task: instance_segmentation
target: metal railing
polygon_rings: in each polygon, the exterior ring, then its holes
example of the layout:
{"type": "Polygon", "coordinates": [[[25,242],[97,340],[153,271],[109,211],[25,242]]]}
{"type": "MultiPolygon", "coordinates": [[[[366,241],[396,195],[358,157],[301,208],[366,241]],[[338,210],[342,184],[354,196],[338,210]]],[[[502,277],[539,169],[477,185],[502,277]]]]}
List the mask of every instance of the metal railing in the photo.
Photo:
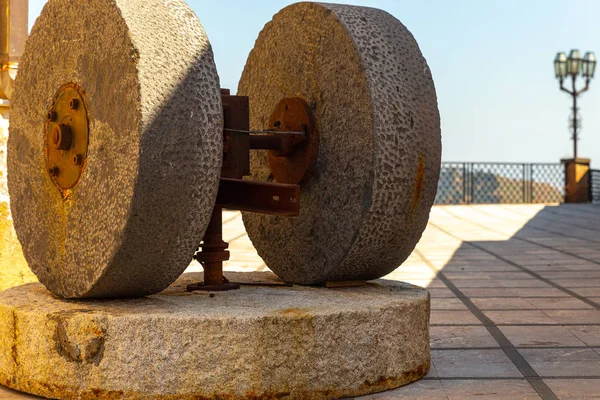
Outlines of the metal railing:
{"type": "Polygon", "coordinates": [[[591,202],[596,204],[600,203],[600,170],[589,169],[589,191],[590,189],[589,197],[591,202]]]}
{"type": "Polygon", "coordinates": [[[499,204],[520,203],[559,203],[564,202],[565,171],[563,165],[559,163],[470,163],[443,162],[442,166],[435,204],[478,204],[495,203],[499,204]]]}

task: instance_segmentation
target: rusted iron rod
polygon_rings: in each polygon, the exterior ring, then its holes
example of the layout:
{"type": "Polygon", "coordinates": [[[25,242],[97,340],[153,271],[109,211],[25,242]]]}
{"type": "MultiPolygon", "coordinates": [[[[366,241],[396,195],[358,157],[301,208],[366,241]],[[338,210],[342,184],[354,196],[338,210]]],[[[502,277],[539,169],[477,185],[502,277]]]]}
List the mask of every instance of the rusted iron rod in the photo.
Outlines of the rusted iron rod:
{"type": "Polygon", "coordinates": [[[219,207],[215,207],[212,214],[208,227],[201,246],[201,252],[197,255],[197,259],[201,262],[204,269],[204,283],[207,285],[219,285],[223,283],[223,262],[229,260],[228,244],[222,240],[222,209],[219,207]]]}
{"type": "Polygon", "coordinates": [[[250,136],[250,149],[255,150],[280,150],[283,146],[284,141],[285,137],[274,135],[257,135],[255,136],[250,136]]]}
{"type": "Polygon", "coordinates": [[[239,289],[239,284],[230,283],[223,275],[223,262],[229,260],[230,254],[228,250],[228,243],[222,240],[222,207],[216,206],[213,210],[210,221],[198,253],[194,257],[202,266],[204,270],[204,281],[200,283],[188,285],[187,291],[222,291],[239,289]]]}
{"type": "Polygon", "coordinates": [[[243,130],[227,128],[224,128],[224,131],[227,132],[244,133],[250,135],[263,134],[267,134],[290,135],[298,135],[305,136],[307,132],[301,131],[287,131],[271,130],[273,129],[267,130],[243,130]]]}

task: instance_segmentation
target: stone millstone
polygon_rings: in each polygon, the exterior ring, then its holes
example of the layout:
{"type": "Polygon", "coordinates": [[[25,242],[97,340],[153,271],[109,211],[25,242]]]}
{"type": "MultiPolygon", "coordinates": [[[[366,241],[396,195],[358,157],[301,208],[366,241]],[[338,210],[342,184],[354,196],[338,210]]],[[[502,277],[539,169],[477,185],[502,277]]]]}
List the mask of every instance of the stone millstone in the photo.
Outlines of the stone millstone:
{"type": "MultiPolygon", "coordinates": [[[[266,25],[249,57],[239,85],[239,94],[250,96],[252,129],[265,129],[274,106],[283,98],[297,96],[308,102],[315,113],[320,137],[318,161],[310,179],[301,187],[300,217],[288,218],[244,213],[244,222],[250,238],[268,267],[286,281],[302,284],[314,284],[326,281],[375,279],[393,271],[410,255],[426,226],[437,189],[441,157],[440,121],[434,85],[430,71],[412,35],[397,19],[380,9],[313,3],[298,3],[285,8],[266,25]]],[[[265,153],[254,152],[251,159],[253,179],[272,180],[265,153]]]]}
{"type": "Polygon", "coordinates": [[[205,231],[216,199],[222,155],[222,109],[219,84],[210,44],[197,17],[182,0],[49,0],[32,30],[22,59],[13,97],[8,155],[8,182],[15,227],[29,265],[42,283],[55,294],[68,298],[138,296],[159,292],[170,285],[187,267],[205,231]],[[86,164],[80,182],[72,189],[62,193],[53,182],[45,165],[45,121],[58,89],[71,81],[84,89],[89,109],[89,144],[86,164]]]}
{"type": "MultiPolygon", "coordinates": [[[[204,292],[185,294],[185,284],[202,280],[201,274],[185,274],[176,284],[161,294],[128,301],[65,301],[54,297],[39,284],[30,284],[0,292],[0,380],[0,384],[29,393],[59,399],[329,399],[357,396],[392,389],[420,378],[428,372],[430,365],[428,325],[429,313],[429,295],[425,289],[394,281],[377,281],[360,288],[332,289],[305,287],[267,287],[245,286],[236,291],[215,293],[213,297],[204,292]]],[[[229,273],[228,278],[238,282],[276,280],[275,275],[268,273],[229,273]]]]}

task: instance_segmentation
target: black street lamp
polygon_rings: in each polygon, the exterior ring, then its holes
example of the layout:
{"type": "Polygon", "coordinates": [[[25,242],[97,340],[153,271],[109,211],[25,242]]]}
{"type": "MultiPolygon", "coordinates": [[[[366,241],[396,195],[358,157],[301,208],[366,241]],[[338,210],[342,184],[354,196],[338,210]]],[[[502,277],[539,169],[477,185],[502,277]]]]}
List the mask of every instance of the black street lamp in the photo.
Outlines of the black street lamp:
{"type": "Polygon", "coordinates": [[[593,52],[587,52],[582,59],[579,50],[571,50],[568,58],[564,52],[559,52],[554,60],[555,74],[560,83],[560,89],[570,94],[573,99],[573,114],[571,123],[571,127],[573,131],[574,153],[574,159],[577,159],[577,151],[578,129],[580,126],[580,122],[577,117],[578,108],[577,107],[577,97],[589,89],[589,84],[594,75],[596,64],[596,59],[593,52]],[[576,79],[580,74],[585,80],[585,87],[577,92],[576,85],[576,79]],[[565,89],[563,85],[565,78],[570,74],[572,81],[572,91],[565,89]]]}

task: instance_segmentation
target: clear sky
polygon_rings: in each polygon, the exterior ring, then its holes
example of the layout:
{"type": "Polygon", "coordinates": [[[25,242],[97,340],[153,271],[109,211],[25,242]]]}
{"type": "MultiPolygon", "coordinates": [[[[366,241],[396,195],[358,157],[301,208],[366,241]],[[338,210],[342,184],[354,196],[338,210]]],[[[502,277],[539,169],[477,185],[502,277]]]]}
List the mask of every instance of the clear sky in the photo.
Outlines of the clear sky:
{"type": "MultiPolygon", "coordinates": [[[[488,161],[557,162],[562,158],[572,156],[572,144],[568,127],[571,97],[559,91],[552,64],[557,51],[568,52],[572,48],[600,53],[600,0],[586,0],[347,0],[351,4],[381,8],[391,13],[406,25],[416,38],[431,68],[436,85],[442,121],[443,157],[444,161],[488,161]]],[[[247,57],[259,32],[277,11],[295,1],[275,0],[231,0],[227,1],[187,0],[204,25],[213,46],[222,86],[235,90],[247,57]]],[[[600,66],[597,81],[592,81],[590,91],[580,96],[580,109],[583,125],[579,145],[579,156],[592,158],[593,165],[600,167],[600,66]]],[[[45,0],[30,0],[31,22],[39,15],[45,0]]]]}

